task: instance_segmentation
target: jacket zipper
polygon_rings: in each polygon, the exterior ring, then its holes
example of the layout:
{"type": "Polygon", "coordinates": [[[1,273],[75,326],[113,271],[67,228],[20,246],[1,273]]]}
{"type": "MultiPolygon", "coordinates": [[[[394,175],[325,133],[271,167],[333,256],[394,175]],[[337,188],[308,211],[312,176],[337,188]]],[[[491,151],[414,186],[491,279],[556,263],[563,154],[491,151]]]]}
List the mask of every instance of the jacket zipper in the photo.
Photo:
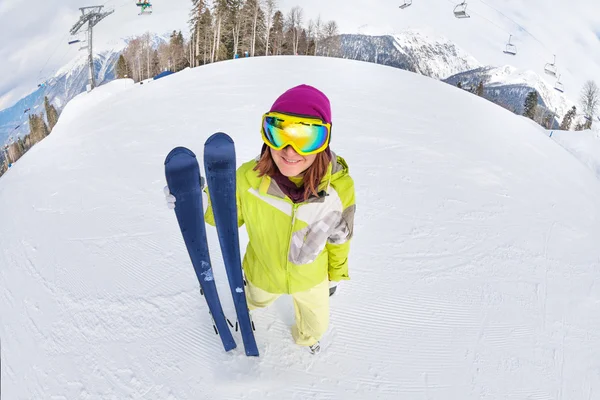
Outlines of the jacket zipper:
{"type": "Polygon", "coordinates": [[[289,254],[291,250],[291,244],[293,236],[293,231],[296,219],[296,213],[299,206],[300,205],[295,203],[293,204],[292,213],[292,218],[290,231],[287,251],[285,255],[286,276],[287,284],[287,289],[288,293],[290,293],[291,287],[290,283],[289,270],[289,254]]]}

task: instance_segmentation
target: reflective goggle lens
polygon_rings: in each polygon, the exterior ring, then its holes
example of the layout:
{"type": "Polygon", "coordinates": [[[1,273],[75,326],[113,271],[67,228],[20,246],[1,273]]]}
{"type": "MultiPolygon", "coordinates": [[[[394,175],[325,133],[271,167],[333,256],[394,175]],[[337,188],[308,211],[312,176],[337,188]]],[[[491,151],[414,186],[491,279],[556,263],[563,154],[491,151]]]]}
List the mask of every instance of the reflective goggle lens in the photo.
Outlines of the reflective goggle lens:
{"type": "Polygon", "coordinates": [[[292,145],[301,153],[309,154],[318,151],[328,142],[329,132],[328,126],[321,123],[316,123],[309,120],[302,121],[300,118],[292,118],[289,120],[283,117],[273,116],[265,116],[263,124],[263,133],[265,138],[272,147],[279,149],[288,144],[292,145]]]}

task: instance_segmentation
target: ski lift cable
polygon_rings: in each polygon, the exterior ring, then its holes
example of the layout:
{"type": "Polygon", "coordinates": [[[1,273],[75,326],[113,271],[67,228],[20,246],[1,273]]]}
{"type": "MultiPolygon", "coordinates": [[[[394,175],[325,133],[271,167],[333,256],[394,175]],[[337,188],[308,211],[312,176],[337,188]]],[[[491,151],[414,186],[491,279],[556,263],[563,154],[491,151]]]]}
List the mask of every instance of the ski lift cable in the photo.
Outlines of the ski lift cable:
{"type": "Polygon", "coordinates": [[[48,63],[52,57],[56,52],[61,43],[63,43],[66,38],[71,34],[69,33],[67,33],[58,43],[57,45],[51,53],[47,60],[46,61],[43,66],[38,73],[36,80],[39,80],[40,76],[41,76],[43,71],[46,67],[48,63]]]}
{"type": "Polygon", "coordinates": [[[478,0],[482,3],[488,7],[492,9],[514,24],[520,29],[530,36],[531,37],[541,45],[549,52],[554,54],[548,47],[524,27],[502,12],[496,8],[487,3],[483,0],[478,0]]]}
{"type": "MultiPolygon", "coordinates": [[[[502,15],[513,23],[525,32],[544,47],[548,51],[548,47],[546,46],[522,26],[511,19],[493,7],[489,5],[482,0],[479,1],[493,9],[502,15]]],[[[503,32],[514,37],[515,35],[488,18],[484,16],[480,13],[475,11],[471,7],[469,12],[487,21],[503,32]]],[[[548,57],[546,57],[538,51],[534,50],[536,54],[540,57],[540,59],[544,60],[548,57]]],[[[458,4],[451,0],[446,0],[451,4],[455,5],[458,4]]]]}
{"type": "MultiPolygon", "coordinates": [[[[42,76],[45,69],[49,62],[56,53],[59,47],[67,38],[70,34],[70,32],[68,32],[62,37],[43,65],[41,69],[39,71],[37,76],[36,77],[36,81],[39,81],[42,76]]],[[[123,7],[124,6],[132,0],[124,0],[119,7],[123,7]]],[[[103,6],[115,0],[106,0],[102,6],[103,6]]],[[[68,52],[68,50],[59,61],[59,62],[62,61],[68,52]]]]}
{"type": "MultiPolygon", "coordinates": [[[[61,65],[62,63],[65,59],[68,54],[72,51],[72,47],[67,47],[67,49],[66,50],[58,60],[58,65],[61,65]]],[[[45,82],[48,79],[44,79],[45,82]]]]}
{"type": "MultiPolygon", "coordinates": [[[[557,73],[556,68],[556,52],[551,51],[545,44],[530,32],[527,29],[499,10],[483,0],[478,0],[483,4],[490,8],[508,20],[532,38],[537,42],[547,51],[553,54],[553,60],[552,65],[555,70],[555,74],[557,73]]],[[[538,52],[537,49],[534,49],[535,52],[541,59],[546,60],[548,55],[544,55],[538,52]]],[[[547,61],[545,65],[548,65],[547,61]]]]}
{"type": "MultiPolygon", "coordinates": [[[[499,29],[508,34],[510,34],[512,33],[505,30],[505,29],[499,26],[499,25],[475,11],[470,7],[469,9],[469,13],[477,15],[482,18],[489,22],[495,26],[499,29]]],[[[459,3],[458,4],[451,0],[446,0],[450,3],[456,6],[457,5],[459,5],[463,3],[462,1],[459,3]]]]}

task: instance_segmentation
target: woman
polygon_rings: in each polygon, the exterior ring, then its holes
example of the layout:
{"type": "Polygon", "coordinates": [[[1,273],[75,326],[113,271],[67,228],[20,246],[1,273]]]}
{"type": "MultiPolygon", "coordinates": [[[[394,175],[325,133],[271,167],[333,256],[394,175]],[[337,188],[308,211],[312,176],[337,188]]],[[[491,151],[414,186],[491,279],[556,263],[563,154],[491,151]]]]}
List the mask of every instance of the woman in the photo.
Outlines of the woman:
{"type": "MultiPolygon", "coordinates": [[[[329,322],[329,299],[339,281],[349,279],[348,268],[349,243],[352,236],[355,207],[354,184],[345,161],[330,150],[331,128],[331,112],[329,100],[322,92],[308,85],[301,85],[290,89],[281,95],[263,117],[261,134],[264,144],[259,157],[240,166],[236,173],[237,189],[238,225],[246,224],[249,240],[243,264],[247,284],[246,295],[250,310],[269,306],[283,293],[293,296],[296,323],[292,328],[292,336],[298,345],[307,346],[313,355],[320,351],[320,339],[327,330],[329,322]]],[[[208,208],[204,219],[210,224],[215,225],[209,195],[208,208]]]]}

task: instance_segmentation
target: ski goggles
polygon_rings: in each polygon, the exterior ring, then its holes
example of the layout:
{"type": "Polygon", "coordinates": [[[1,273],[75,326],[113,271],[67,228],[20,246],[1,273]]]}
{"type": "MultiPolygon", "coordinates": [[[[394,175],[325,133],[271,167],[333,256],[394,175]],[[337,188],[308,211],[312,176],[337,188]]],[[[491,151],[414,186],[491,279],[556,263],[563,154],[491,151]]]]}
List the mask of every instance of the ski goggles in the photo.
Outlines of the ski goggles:
{"type": "Polygon", "coordinates": [[[269,112],[263,116],[261,133],[263,141],[270,147],[276,150],[280,150],[289,145],[292,146],[297,153],[304,156],[318,153],[326,149],[328,145],[331,131],[331,124],[326,123],[319,119],[314,117],[306,117],[296,116],[274,112],[269,112]]]}

